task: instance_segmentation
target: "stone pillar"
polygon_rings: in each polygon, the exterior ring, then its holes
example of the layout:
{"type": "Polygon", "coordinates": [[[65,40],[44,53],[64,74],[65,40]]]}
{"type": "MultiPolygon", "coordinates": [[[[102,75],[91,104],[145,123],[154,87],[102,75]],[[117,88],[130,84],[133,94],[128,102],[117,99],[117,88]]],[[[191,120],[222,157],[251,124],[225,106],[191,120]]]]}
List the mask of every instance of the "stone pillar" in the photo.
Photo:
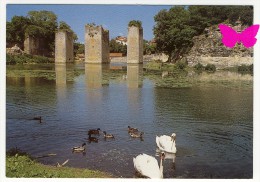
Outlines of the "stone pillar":
{"type": "Polygon", "coordinates": [[[74,52],[73,54],[74,48],[73,42],[73,37],[72,33],[71,33],[64,31],[58,31],[55,35],[55,62],[58,63],[62,63],[73,62],[74,60],[74,52]]]}
{"type": "Polygon", "coordinates": [[[136,63],[134,64],[142,63],[143,61],[143,29],[138,27],[132,26],[130,27],[128,27],[127,47],[127,63],[136,63]]]}
{"type": "Polygon", "coordinates": [[[102,28],[102,26],[98,26],[86,25],[85,28],[85,63],[108,63],[110,62],[109,55],[109,31],[102,28]]]}
{"type": "Polygon", "coordinates": [[[24,52],[28,54],[35,55],[39,55],[40,53],[39,49],[40,47],[40,40],[39,38],[35,38],[30,36],[27,36],[24,41],[24,52]]]}

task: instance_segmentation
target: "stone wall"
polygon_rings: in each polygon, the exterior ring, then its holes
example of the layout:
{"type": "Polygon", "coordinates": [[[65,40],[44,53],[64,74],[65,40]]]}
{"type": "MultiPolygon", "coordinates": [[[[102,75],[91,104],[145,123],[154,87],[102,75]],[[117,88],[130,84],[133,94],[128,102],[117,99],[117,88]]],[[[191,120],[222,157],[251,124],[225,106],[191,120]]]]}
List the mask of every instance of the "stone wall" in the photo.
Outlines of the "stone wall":
{"type": "Polygon", "coordinates": [[[49,52],[45,49],[46,45],[46,44],[43,38],[36,37],[36,38],[31,36],[27,36],[25,39],[24,44],[24,52],[28,54],[34,55],[49,56],[50,56],[51,53],[49,52]]]}
{"type": "Polygon", "coordinates": [[[24,52],[28,54],[37,55],[41,54],[39,53],[40,43],[40,39],[38,38],[36,38],[29,36],[25,38],[24,45],[24,52]]]}
{"type": "MultiPolygon", "coordinates": [[[[205,29],[203,34],[198,36],[195,36],[193,39],[194,44],[193,46],[186,57],[188,62],[190,66],[192,66],[200,62],[202,64],[210,63],[215,65],[220,68],[226,67],[237,66],[243,64],[252,64],[253,62],[253,48],[246,48],[241,44],[237,44],[236,46],[232,48],[228,48],[223,45],[222,40],[222,36],[218,26],[213,26],[205,29]]],[[[237,29],[237,26],[232,28],[237,29]]],[[[244,29],[247,27],[241,27],[244,29]]]]}
{"type": "Polygon", "coordinates": [[[72,62],[74,61],[73,46],[73,38],[72,33],[67,32],[63,31],[58,31],[55,35],[55,62],[60,63],[72,62]]]}
{"type": "Polygon", "coordinates": [[[85,28],[85,63],[109,63],[109,31],[105,30],[100,26],[96,26],[86,25],[85,28]]]}
{"type": "Polygon", "coordinates": [[[128,27],[127,47],[127,63],[136,63],[134,64],[142,63],[143,61],[143,29],[138,27],[132,26],[130,27],[128,27]]]}
{"type": "Polygon", "coordinates": [[[239,56],[233,57],[206,57],[198,56],[196,57],[191,59],[190,57],[187,57],[188,63],[189,66],[193,66],[197,64],[198,63],[200,63],[205,66],[208,64],[213,64],[215,65],[217,69],[221,69],[229,67],[241,66],[242,64],[249,65],[253,64],[254,58],[252,57],[237,57],[239,56]],[[191,60],[193,61],[190,61],[191,60]]]}

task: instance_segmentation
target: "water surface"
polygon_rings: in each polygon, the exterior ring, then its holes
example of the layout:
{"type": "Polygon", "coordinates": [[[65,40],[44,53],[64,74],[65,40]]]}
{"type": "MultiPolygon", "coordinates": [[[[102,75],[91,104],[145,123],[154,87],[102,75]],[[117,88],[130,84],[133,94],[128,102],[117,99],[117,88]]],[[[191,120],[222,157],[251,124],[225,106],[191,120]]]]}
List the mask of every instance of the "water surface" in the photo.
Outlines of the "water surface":
{"type": "MultiPolygon", "coordinates": [[[[17,147],[29,153],[35,157],[55,152],[56,156],[38,159],[45,164],[55,165],[69,159],[67,166],[103,170],[111,173],[118,177],[130,178],[135,177],[132,158],[144,152],[155,157],[156,147],[155,139],[156,135],[170,134],[174,132],[178,135],[176,139],[177,152],[174,165],[171,159],[165,159],[164,164],[164,178],[252,178],[253,172],[253,92],[252,88],[225,87],[214,85],[195,86],[190,88],[182,88],[172,89],[155,87],[154,81],[148,77],[144,76],[142,66],[130,65],[125,69],[117,71],[116,74],[108,71],[110,66],[92,65],[51,65],[43,67],[37,65],[19,68],[27,71],[28,76],[24,75],[19,77],[7,76],[6,99],[6,129],[7,150],[13,147],[17,147]],[[105,140],[100,134],[98,143],[87,143],[86,155],[72,153],[71,148],[87,141],[87,131],[94,128],[99,128],[115,135],[115,140],[105,140]],[[127,126],[137,127],[144,132],[143,140],[131,138],[127,132],[127,126]],[[43,124],[31,119],[36,116],[43,116],[43,124]],[[47,79],[42,75],[51,74],[51,79],[47,79]]],[[[7,69],[16,70],[16,67],[8,67],[7,69]]]]}

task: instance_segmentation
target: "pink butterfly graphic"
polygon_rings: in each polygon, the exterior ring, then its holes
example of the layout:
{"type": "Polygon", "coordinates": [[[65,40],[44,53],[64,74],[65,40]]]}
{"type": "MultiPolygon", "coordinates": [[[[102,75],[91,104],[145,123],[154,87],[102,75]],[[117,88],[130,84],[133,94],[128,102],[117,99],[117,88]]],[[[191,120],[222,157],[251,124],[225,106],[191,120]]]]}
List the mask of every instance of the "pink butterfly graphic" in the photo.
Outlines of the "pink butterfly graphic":
{"type": "Polygon", "coordinates": [[[259,28],[259,24],[253,25],[247,28],[240,33],[238,33],[230,27],[226,25],[222,24],[220,24],[219,27],[222,34],[222,43],[227,47],[232,48],[236,45],[237,41],[238,43],[242,42],[245,47],[248,48],[253,47],[257,40],[255,37],[257,34],[259,28]]]}

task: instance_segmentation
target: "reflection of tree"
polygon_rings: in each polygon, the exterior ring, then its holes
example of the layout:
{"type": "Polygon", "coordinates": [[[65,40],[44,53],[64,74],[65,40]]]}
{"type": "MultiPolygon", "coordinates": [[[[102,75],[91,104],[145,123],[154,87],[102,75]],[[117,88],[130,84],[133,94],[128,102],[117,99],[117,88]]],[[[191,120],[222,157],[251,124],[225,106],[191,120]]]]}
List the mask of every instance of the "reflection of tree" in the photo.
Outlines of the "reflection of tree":
{"type": "Polygon", "coordinates": [[[245,118],[245,120],[252,120],[253,108],[253,103],[252,90],[241,90],[231,89],[219,87],[211,87],[207,88],[199,87],[200,88],[184,89],[155,89],[155,97],[156,105],[158,112],[162,113],[166,113],[172,116],[169,117],[186,117],[195,118],[201,121],[208,121],[212,120],[217,121],[228,121],[232,122],[237,118],[245,118]]]}

